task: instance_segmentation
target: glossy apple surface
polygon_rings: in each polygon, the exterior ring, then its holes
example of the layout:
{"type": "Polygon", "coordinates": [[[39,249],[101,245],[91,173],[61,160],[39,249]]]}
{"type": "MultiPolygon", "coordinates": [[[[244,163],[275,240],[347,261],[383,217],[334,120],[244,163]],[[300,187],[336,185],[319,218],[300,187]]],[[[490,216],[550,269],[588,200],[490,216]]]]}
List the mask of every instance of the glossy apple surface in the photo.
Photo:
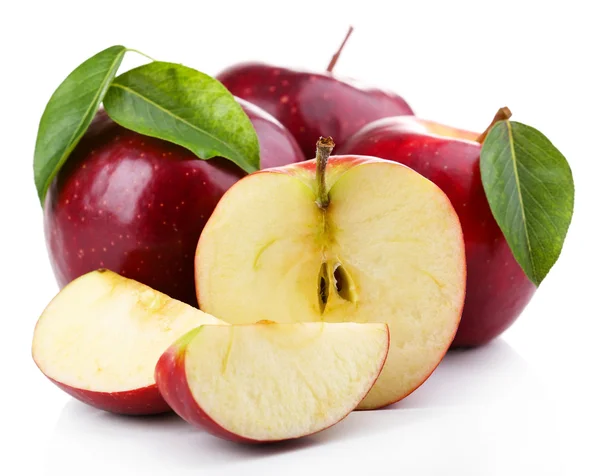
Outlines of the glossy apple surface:
{"type": "Polygon", "coordinates": [[[536,289],[514,258],[508,245],[490,210],[481,181],[479,162],[481,146],[477,140],[478,134],[411,117],[399,117],[379,120],[365,127],[351,138],[342,149],[342,153],[368,154],[405,164],[434,182],[448,195],[460,218],[465,239],[467,263],[467,288],[465,305],[460,325],[453,343],[453,347],[471,347],[485,344],[508,328],[516,319],[530,300],[536,289]]]}
{"type": "Polygon", "coordinates": [[[224,439],[248,443],[280,441],[309,435],[330,427],[348,415],[364,397],[377,379],[384,364],[389,346],[389,330],[385,324],[327,323],[276,324],[269,321],[254,324],[234,326],[205,326],[192,330],[169,348],[158,361],[155,376],[160,392],[175,412],[188,422],[224,439]]]}
{"type": "Polygon", "coordinates": [[[169,411],[169,407],[161,396],[154,380],[154,368],[160,356],[169,345],[191,329],[204,324],[225,324],[217,319],[135,281],[123,277],[108,270],[98,270],[79,277],[63,289],[44,310],[35,328],[32,347],[33,358],[40,370],[54,383],[70,395],[90,405],[111,412],[134,415],[154,414],[169,411]]]}
{"type": "MultiPolygon", "coordinates": [[[[104,113],[100,113],[55,179],[46,198],[44,212],[46,239],[53,269],[59,285],[63,286],[80,275],[98,268],[108,268],[124,276],[135,279],[186,303],[195,305],[193,258],[200,233],[222,194],[246,173],[229,161],[221,158],[200,160],[188,150],[165,141],[141,135],[117,125],[104,113]]],[[[288,131],[270,116],[252,104],[240,101],[259,134],[262,167],[272,167],[302,160],[301,152],[288,131]]]]}
{"type": "Polygon", "coordinates": [[[390,351],[382,374],[359,408],[372,409],[395,403],[419,387],[433,371],[444,356],[454,337],[463,307],[465,288],[465,261],[463,236],[457,215],[445,194],[434,184],[412,170],[397,163],[364,156],[332,156],[324,172],[330,202],[324,209],[317,204],[317,178],[315,160],[255,173],[241,180],[224,195],[201,235],[196,255],[196,286],[201,309],[233,324],[249,323],[249,319],[263,319],[281,322],[382,322],[388,324],[391,337],[390,351]]]}
{"type": "Polygon", "coordinates": [[[332,136],[338,145],[342,145],[349,136],[368,123],[383,117],[414,114],[412,110],[403,98],[395,94],[338,77],[331,73],[315,73],[293,70],[260,63],[248,63],[233,66],[220,73],[217,78],[235,95],[257,105],[278,119],[293,135],[300,145],[307,159],[314,159],[314,145],[320,136],[332,136]]]}

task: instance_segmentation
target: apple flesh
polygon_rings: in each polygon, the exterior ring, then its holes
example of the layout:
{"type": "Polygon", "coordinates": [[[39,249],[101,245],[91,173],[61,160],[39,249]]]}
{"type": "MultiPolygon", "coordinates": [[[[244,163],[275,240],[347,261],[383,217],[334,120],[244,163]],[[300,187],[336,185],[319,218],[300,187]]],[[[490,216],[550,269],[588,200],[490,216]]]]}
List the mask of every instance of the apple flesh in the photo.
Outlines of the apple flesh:
{"type": "Polygon", "coordinates": [[[97,270],[78,278],[63,289],[49,304],[39,319],[34,332],[32,350],[34,361],[42,372],[60,388],[81,401],[98,408],[116,413],[138,415],[166,412],[170,409],[159,393],[154,380],[154,368],[160,356],[171,343],[191,329],[204,324],[223,324],[219,320],[181,302],[175,300],[144,285],[107,270],[97,270]]]}
{"type": "Polygon", "coordinates": [[[516,319],[530,300],[536,289],[535,285],[529,280],[515,259],[489,208],[481,180],[479,165],[481,145],[477,140],[478,134],[413,117],[398,117],[379,120],[367,126],[350,138],[342,149],[341,153],[373,155],[405,164],[437,184],[448,196],[457,211],[462,225],[466,246],[467,268],[467,287],[465,304],[460,325],[452,347],[471,347],[485,344],[506,330],[516,319]]]}
{"type": "Polygon", "coordinates": [[[278,119],[293,135],[300,145],[307,159],[314,158],[314,145],[319,136],[333,136],[341,146],[349,136],[368,123],[384,117],[402,115],[412,115],[413,111],[403,98],[393,93],[361,84],[355,81],[342,79],[328,72],[323,73],[300,71],[258,63],[246,63],[233,66],[218,74],[217,78],[235,95],[257,105],[278,119]]]}
{"type": "Polygon", "coordinates": [[[301,437],[326,429],[346,417],[358,404],[373,385],[382,369],[389,348],[389,331],[385,324],[341,324],[317,323],[282,324],[264,322],[256,324],[233,326],[202,326],[189,332],[167,350],[156,365],[156,380],[162,395],[169,404],[183,419],[222,438],[240,442],[253,443],[278,441],[301,437]]]}
{"type": "MultiPolygon", "coordinates": [[[[121,127],[102,112],[96,118],[52,184],[45,202],[44,213],[46,240],[54,273],[61,287],[81,275],[98,268],[107,268],[143,283],[191,305],[197,305],[194,288],[193,256],[202,229],[223,193],[246,173],[224,158],[200,160],[191,152],[171,143],[139,134],[121,127]]],[[[299,147],[286,129],[258,107],[240,100],[259,136],[262,166],[270,167],[304,160],[299,147]]]]}
{"type": "Polygon", "coordinates": [[[287,322],[311,321],[346,322],[383,322],[389,325],[391,336],[389,356],[380,378],[359,408],[368,409],[381,407],[396,402],[412,392],[431,374],[444,355],[456,332],[464,300],[465,284],[464,244],[459,220],[447,197],[437,186],[405,166],[371,157],[337,156],[330,159],[325,171],[329,204],[325,209],[316,204],[318,184],[315,160],[289,166],[257,172],[241,180],[223,196],[201,235],[196,256],[196,281],[198,300],[202,309],[232,324],[247,323],[250,318],[287,322]]]}

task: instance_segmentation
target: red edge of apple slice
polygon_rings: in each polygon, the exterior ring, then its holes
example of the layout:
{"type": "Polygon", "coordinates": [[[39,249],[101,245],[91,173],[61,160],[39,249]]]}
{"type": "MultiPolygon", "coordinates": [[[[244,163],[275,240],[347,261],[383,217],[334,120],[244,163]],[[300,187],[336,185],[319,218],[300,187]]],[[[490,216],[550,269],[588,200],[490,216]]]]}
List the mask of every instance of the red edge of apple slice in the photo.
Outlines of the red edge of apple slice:
{"type": "MultiPolygon", "coordinates": [[[[187,351],[181,352],[178,346],[174,344],[160,357],[155,369],[155,378],[156,384],[163,398],[172,409],[176,413],[187,422],[216,436],[225,440],[248,444],[267,444],[296,439],[314,435],[330,428],[343,420],[350,414],[352,410],[341,418],[330,425],[310,434],[279,440],[258,440],[244,437],[228,431],[216,422],[206,413],[202,411],[193,396],[185,379],[185,364],[187,351]],[[167,388],[176,388],[175,394],[169,392],[167,388]],[[192,415],[196,416],[197,421],[201,421],[201,424],[196,423],[192,415]],[[165,374],[159,369],[169,369],[165,374]]],[[[382,371],[388,356],[390,343],[390,334],[389,327],[386,323],[387,337],[387,345],[385,355],[381,362],[377,375],[372,384],[365,392],[358,403],[364,398],[376,383],[382,371]]]]}
{"type": "Polygon", "coordinates": [[[49,380],[62,390],[74,398],[97,409],[123,415],[139,416],[160,414],[170,412],[171,408],[162,396],[158,389],[157,385],[153,384],[145,387],[119,392],[97,392],[70,386],[59,382],[47,376],[49,380]]]}

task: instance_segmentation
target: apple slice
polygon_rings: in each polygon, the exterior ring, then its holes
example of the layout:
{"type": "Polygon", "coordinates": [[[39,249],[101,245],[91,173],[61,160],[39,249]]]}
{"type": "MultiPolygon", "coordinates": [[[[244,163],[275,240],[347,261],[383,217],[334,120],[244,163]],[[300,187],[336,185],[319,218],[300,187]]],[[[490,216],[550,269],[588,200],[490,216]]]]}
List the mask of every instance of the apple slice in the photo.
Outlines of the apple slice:
{"type": "Polygon", "coordinates": [[[39,319],[34,332],[32,351],[35,364],[52,382],[77,399],[101,409],[124,414],[152,414],[168,411],[169,407],[160,395],[154,380],[154,368],[159,358],[172,342],[191,329],[203,324],[224,324],[219,320],[188,305],[173,299],[140,283],[107,270],[98,270],[84,275],[67,285],[49,304],[39,319]]]}
{"type": "Polygon", "coordinates": [[[163,396],[176,413],[189,422],[225,439],[250,443],[277,441],[301,437],[323,430],[340,421],[354,409],[372,387],[383,367],[389,347],[389,332],[386,324],[320,323],[277,324],[263,321],[255,324],[232,326],[202,326],[189,332],[165,352],[156,366],[156,381],[163,396]]]}
{"type": "Polygon", "coordinates": [[[412,392],[430,375],[446,353],[458,326],[465,297],[465,254],[462,230],[456,213],[446,195],[434,184],[408,167],[393,162],[365,156],[338,156],[326,161],[334,144],[323,139],[319,143],[318,159],[284,167],[260,171],[239,181],[222,198],[201,235],[196,254],[196,285],[200,308],[232,324],[247,323],[251,318],[279,321],[386,322],[392,335],[389,356],[381,376],[359,408],[372,409],[396,402],[412,392]]]}

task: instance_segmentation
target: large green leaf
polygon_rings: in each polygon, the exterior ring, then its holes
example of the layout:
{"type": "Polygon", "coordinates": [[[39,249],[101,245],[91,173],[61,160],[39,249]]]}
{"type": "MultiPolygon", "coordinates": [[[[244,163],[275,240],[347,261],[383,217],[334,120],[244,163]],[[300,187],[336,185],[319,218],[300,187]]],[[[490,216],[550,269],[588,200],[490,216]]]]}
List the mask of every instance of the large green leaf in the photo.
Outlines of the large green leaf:
{"type": "Polygon", "coordinates": [[[486,195],[492,211],[516,259],[532,282],[538,286],[559,257],[572,216],[574,203],[574,183],[570,168],[565,158],[542,133],[524,124],[505,120],[497,123],[488,134],[481,151],[481,175],[486,195]]]}
{"type": "Polygon", "coordinates": [[[40,121],[34,154],[34,176],[39,198],[42,204],[49,186],[54,177],[85,132],[94,117],[103,98],[122,61],[126,48],[122,46],[113,46],[93,56],[77,67],[61,84],[53,94],[47,105],[40,121]]]}
{"type": "Polygon", "coordinates": [[[123,126],[142,134],[159,138],[178,144],[190,150],[203,160],[218,156],[226,157],[248,172],[259,170],[259,145],[256,133],[248,117],[232,95],[220,82],[196,70],[177,64],[162,62],[154,62],[124,73],[114,80],[104,100],[105,109],[111,118],[123,126]]]}

